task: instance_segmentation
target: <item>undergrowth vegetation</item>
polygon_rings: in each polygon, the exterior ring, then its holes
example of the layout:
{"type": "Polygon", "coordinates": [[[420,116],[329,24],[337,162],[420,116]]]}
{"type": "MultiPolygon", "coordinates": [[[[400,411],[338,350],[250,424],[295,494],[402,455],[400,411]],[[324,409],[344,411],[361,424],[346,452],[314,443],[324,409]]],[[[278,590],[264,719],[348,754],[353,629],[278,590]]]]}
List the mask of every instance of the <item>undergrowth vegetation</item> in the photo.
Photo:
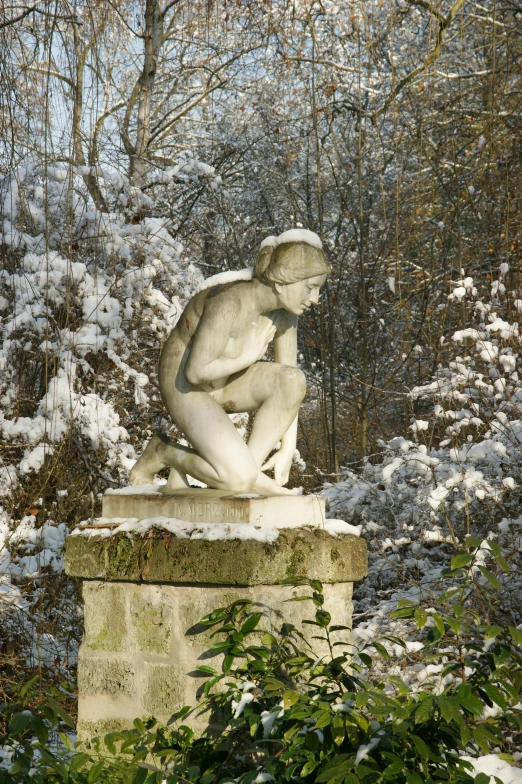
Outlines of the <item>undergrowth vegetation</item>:
{"type": "MultiPolygon", "coordinates": [[[[496,567],[507,573],[510,569],[495,542],[482,543],[471,536],[444,572],[443,591],[431,607],[403,600],[391,616],[407,623],[408,633],[400,636],[385,635],[357,648],[350,639],[333,641],[340,632],[349,639],[351,630],[337,626],[323,606],[322,583],[304,578],[291,581],[305,590],[291,601],[310,600],[316,608],[312,619],[304,621],[315,629],[311,644],[296,627],[284,623],[278,636],[263,631],[263,612],[253,612],[249,599],[213,611],[200,622],[211,629],[216,640],[209,651],[223,654],[221,672],[202,664],[198,670],[207,676],[201,709],[211,708],[222,731],[198,738],[184,721],[192,706],[185,707],[173,717],[171,727],[158,726],[154,719],[136,719],[132,730],[112,733],[77,747],[65,730],[75,725],[53,695],[36,710],[18,710],[9,717],[8,731],[0,741],[10,754],[10,773],[0,772],[1,782],[121,782],[125,784],[176,784],[187,781],[208,784],[299,781],[332,784],[374,784],[387,781],[402,784],[430,784],[438,782],[489,784],[490,776],[474,769],[473,758],[494,748],[508,771],[515,758],[509,754],[522,739],[522,631],[504,624],[496,577],[481,565],[481,549],[489,544],[496,567]],[[432,662],[442,662],[438,687],[428,680],[412,686],[396,673],[397,649],[407,652],[412,641],[417,661],[428,669],[432,662]],[[318,643],[328,651],[318,658],[313,650],[318,643]],[[485,585],[476,580],[476,569],[488,577],[485,585]]],[[[24,687],[16,695],[20,709],[30,690],[24,687]]]]}

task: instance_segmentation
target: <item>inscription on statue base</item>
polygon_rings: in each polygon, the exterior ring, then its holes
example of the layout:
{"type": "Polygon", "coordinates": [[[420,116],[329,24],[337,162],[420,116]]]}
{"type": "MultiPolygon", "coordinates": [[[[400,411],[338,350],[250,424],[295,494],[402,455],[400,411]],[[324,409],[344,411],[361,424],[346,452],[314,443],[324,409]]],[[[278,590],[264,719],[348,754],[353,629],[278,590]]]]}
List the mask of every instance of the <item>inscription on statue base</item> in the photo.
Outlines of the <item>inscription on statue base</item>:
{"type": "Polygon", "coordinates": [[[294,496],[263,496],[255,494],[243,494],[235,495],[218,490],[208,489],[181,490],[170,494],[165,494],[156,490],[154,486],[140,486],[106,491],[103,498],[102,518],[134,518],[143,519],[161,516],[196,523],[242,523],[280,528],[288,528],[304,526],[324,527],[325,519],[325,500],[318,495],[294,496]]]}

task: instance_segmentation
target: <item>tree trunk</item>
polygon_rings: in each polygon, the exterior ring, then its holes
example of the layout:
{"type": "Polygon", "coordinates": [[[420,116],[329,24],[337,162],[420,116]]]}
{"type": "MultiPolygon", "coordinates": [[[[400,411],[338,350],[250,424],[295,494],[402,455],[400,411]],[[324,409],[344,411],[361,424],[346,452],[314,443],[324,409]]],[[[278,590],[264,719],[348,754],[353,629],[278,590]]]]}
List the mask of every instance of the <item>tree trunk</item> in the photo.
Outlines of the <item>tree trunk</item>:
{"type": "Polygon", "coordinates": [[[159,0],[146,0],[144,44],[144,60],[142,72],[138,80],[139,90],[136,137],[134,148],[130,158],[129,179],[131,185],[140,188],[145,184],[148,167],[147,155],[150,138],[150,122],[152,97],[156,75],[158,57],[163,41],[163,18],[161,12],[159,0]]]}

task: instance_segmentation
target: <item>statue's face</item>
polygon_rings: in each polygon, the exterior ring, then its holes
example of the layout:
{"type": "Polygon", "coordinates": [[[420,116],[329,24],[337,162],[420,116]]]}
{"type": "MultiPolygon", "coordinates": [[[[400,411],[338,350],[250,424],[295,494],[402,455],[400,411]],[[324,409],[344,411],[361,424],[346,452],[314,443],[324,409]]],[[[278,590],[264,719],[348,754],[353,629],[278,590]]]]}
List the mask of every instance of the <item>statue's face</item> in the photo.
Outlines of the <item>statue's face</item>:
{"type": "Polygon", "coordinates": [[[275,284],[275,288],[278,295],[280,306],[286,310],[296,315],[300,315],[313,304],[317,304],[319,297],[320,289],[326,280],[326,275],[324,274],[285,285],[281,284],[275,284]]]}

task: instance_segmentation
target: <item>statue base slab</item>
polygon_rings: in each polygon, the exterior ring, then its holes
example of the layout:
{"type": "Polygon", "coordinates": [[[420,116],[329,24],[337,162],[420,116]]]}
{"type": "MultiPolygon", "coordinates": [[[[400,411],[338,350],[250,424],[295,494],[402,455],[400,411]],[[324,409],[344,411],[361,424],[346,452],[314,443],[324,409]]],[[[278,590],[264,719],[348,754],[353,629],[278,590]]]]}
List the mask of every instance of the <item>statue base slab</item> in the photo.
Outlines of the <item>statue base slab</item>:
{"type": "Polygon", "coordinates": [[[264,496],[256,494],[234,494],[229,492],[211,489],[189,488],[167,494],[160,491],[150,484],[106,491],[103,498],[102,518],[135,518],[142,519],[162,516],[193,523],[242,523],[279,528],[291,528],[305,526],[324,528],[325,520],[325,500],[317,495],[290,496],[292,495],[264,496]]]}

